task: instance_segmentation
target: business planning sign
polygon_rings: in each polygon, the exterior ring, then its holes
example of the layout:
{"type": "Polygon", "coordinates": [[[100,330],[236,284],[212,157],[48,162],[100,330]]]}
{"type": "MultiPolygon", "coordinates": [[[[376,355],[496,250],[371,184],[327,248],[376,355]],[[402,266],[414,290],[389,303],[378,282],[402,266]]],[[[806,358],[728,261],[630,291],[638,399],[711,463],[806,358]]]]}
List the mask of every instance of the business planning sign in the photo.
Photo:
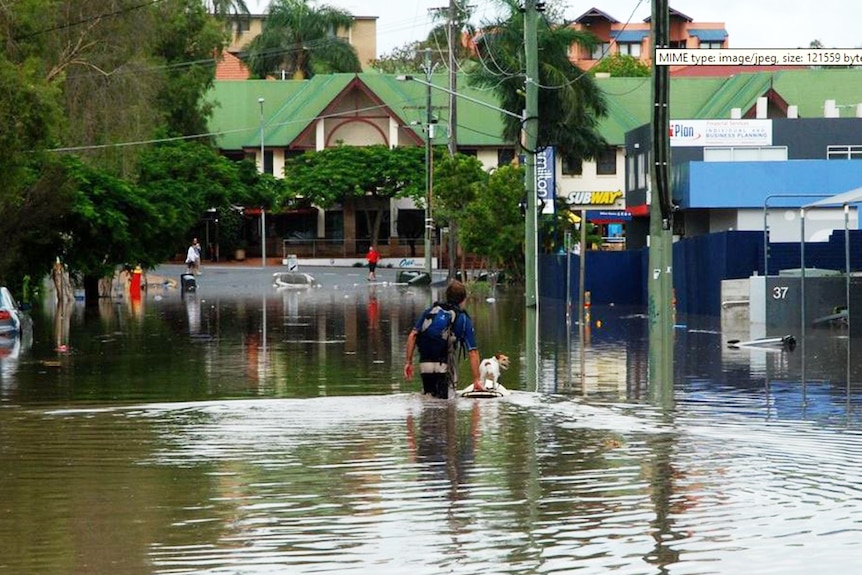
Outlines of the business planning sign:
{"type": "Polygon", "coordinates": [[[671,120],[669,124],[670,147],[714,147],[737,146],[772,146],[772,121],[767,119],[723,119],[699,120],[671,120]]]}

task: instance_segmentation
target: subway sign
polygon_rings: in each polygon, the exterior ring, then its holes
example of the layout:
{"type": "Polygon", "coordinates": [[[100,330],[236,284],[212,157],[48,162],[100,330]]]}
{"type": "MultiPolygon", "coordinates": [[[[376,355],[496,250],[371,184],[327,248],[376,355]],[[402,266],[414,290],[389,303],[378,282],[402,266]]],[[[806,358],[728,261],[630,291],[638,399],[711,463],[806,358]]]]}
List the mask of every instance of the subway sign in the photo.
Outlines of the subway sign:
{"type": "Polygon", "coordinates": [[[620,207],[619,203],[623,196],[621,190],[615,191],[601,191],[573,192],[567,198],[566,202],[568,206],[576,208],[583,207],[611,206],[620,207]]]}

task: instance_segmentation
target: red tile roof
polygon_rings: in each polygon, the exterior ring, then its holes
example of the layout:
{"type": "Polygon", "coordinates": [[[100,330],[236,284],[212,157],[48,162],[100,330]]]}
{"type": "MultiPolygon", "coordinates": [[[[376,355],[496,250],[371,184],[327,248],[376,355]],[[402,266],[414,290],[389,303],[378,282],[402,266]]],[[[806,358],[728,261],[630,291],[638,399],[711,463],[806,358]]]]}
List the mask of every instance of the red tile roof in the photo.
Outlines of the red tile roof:
{"type": "Polygon", "coordinates": [[[225,51],[220,59],[217,59],[215,80],[248,80],[251,76],[249,69],[235,54],[225,51]]]}

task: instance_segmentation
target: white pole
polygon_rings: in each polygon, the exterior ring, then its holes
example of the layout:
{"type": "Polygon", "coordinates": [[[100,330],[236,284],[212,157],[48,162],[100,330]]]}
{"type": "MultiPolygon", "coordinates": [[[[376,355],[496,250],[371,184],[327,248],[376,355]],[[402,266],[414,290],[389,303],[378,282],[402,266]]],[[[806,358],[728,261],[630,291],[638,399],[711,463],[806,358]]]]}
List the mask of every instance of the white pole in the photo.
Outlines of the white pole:
{"type": "MultiPolygon", "coordinates": [[[[265,170],[265,165],[264,130],[265,126],[264,121],[264,112],[263,107],[265,100],[263,97],[259,97],[258,102],[260,106],[260,165],[261,173],[263,174],[265,170]]],[[[265,210],[262,206],[261,211],[261,238],[262,260],[262,267],[266,268],[266,241],[265,237],[266,233],[265,220],[265,210]]]]}

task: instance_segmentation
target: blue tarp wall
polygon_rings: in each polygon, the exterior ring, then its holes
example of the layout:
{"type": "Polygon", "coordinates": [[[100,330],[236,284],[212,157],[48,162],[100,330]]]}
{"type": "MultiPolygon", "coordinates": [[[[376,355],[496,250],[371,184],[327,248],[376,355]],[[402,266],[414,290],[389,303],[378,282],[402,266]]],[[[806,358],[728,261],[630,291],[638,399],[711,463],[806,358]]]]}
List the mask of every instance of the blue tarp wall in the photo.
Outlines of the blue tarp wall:
{"type": "MultiPolygon", "coordinates": [[[[755,231],[730,231],[683,239],[673,245],[674,283],[678,313],[717,316],[721,309],[721,280],[747,278],[756,272],[763,276],[763,233],[755,231]]],[[[608,304],[645,306],[648,299],[648,249],[615,252],[587,251],[585,262],[585,289],[590,292],[592,305],[608,304]]],[[[805,267],[843,271],[845,267],[845,242],[843,230],[837,230],[830,237],[829,242],[805,243],[805,267]]],[[[541,255],[539,260],[540,296],[566,301],[566,255],[541,255]]],[[[769,243],[769,271],[774,275],[779,270],[800,268],[801,243],[769,243]]],[[[862,269],[862,230],[850,230],[850,255],[852,272],[862,269]]],[[[578,302],[580,257],[573,254],[570,258],[572,301],[578,302]]]]}

